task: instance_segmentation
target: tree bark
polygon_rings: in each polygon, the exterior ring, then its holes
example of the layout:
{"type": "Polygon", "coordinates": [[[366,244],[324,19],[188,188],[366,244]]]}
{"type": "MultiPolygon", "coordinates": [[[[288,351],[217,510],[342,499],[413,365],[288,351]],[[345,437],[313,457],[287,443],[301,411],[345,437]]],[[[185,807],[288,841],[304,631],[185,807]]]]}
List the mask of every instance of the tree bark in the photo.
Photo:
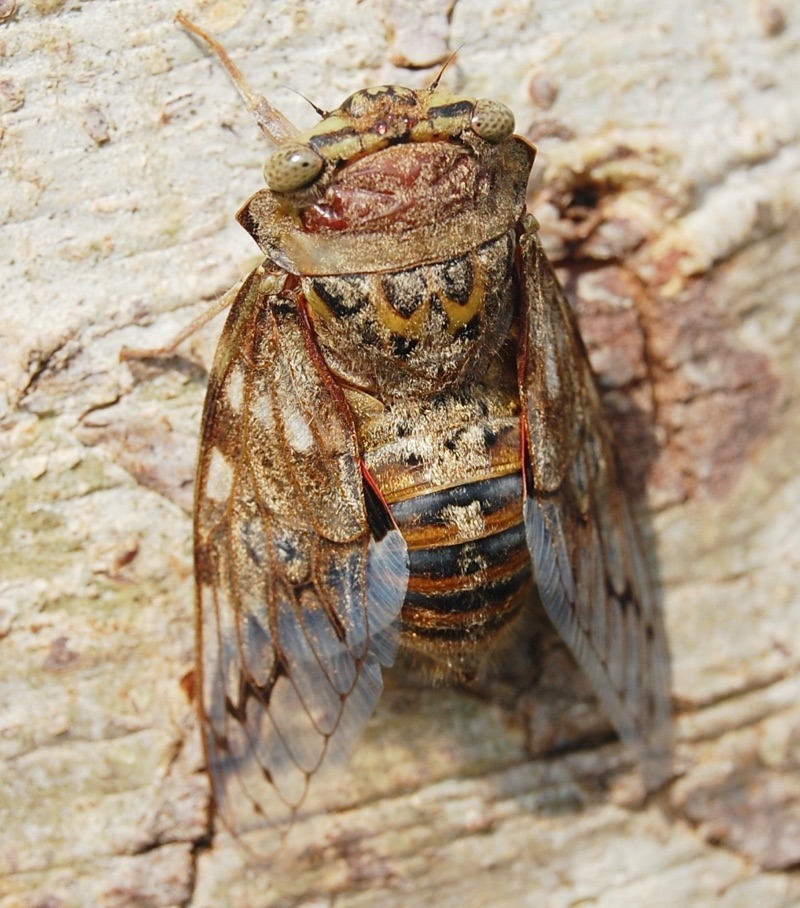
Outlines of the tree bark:
{"type": "Polygon", "coordinates": [[[800,611],[797,448],[800,425],[800,362],[794,350],[800,316],[800,105],[800,20],[789,3],[573,2],[203,0],[185,11],[219,37],[251,81],[302,128],[316,117],[289,85],[328,110],[368,84],[426,85],[456,47],[442,83],[461,93],[502,100],[517,112],[517,128],[540,146],[529,201],[575,305],[618,432],[629,483],[647,496],[646,526],[658,558],[672,651],[677,734],[676,777],[658,797],[641,800],[635,761],[615,742],[580,676],[554,648],[537,687],[490,701],[389,676],[383,701],[352,761],[301,818],[275,862],[256,863],[213,822],[192,700],[191,484],[204,386],[220,320],[196,333],[171,360],[121,363],[120,348],[162,346],[259,260],[233,213],[262,184],[263,142],[217,63],[172,23],[175,6],[161,0],[82,3],[22,0],[0,4],[0,196],[3,212],[0,590],[0,908],[32,906],[548,905],[787,907],[800,902],[800,611]]]}

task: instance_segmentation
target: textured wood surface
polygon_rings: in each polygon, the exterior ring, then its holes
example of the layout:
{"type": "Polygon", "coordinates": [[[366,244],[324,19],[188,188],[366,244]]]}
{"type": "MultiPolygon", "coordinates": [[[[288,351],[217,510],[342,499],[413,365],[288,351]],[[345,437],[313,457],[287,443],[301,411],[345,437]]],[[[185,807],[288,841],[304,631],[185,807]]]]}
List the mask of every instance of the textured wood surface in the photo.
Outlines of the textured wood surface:
{"type": "Polygon", "coordinates": [[[176,8],[167,2],[24,0],[0,4],[0,338],[0,908],[46,906],[486,906],[788,906],[800,904],[800,589],[799,578],[800,280],[800,17],[790,2],[569,2],[206,0],[185,9],[220,37],[251,80],[301,126],[315,114],[287,85],[328,109],[365,84],[393,81],[419,86],[460,45],[444,80],[454,89],[507,102],[540,149],[530,201],[576,302],[621,435],[631,484],[648,489],[648,530],[657,549],[672,647],[678,739],[675,781],[656,798],[642,804],[634,765],[611,736],[586,687],[557,649],[548,650],[539,684],[517,694],[501,685],[495,702],[394,678],[351,768],[334,779],[273,866],[259,866],[212,826],[189,682],[192,661],[191,482],[204,381],[219,323],[199,332],[172,362],[120,364],[120,347],[162,345],[250,267],[258,255],[232,215],[260,184],[264,146],[220,68],[171,22],[176,8]]]}

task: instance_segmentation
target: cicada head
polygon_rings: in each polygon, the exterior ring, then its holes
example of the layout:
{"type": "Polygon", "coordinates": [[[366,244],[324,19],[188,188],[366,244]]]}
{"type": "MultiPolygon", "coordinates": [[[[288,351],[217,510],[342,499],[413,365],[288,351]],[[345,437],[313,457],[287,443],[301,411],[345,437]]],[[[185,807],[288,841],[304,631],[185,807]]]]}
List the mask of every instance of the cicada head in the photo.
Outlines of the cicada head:
{"type": "Polygon", "coordinates": [[[514,132],[514,116],[502,102],[452,95],[438,88],[415,90],[392,84],[359,90],[307,132],[298,134],[275,148],[263,168],[269,190],[255,194],[238,215],[240,221],[274,262],[290,272],[309,275],[384,270],[388,267],[408,267],[442,258],[442,248],[454,255],[501,235],[517,221],[524,209],[525,189],[536,149],[514,132]]]}
{"type": "Polygon", "coordinates": [[[437,89],[416,91],[400,86],[387,85],[361,90],[353,94],[336,110],[326,115],[314,128],[281,146],[268,157],[264,170],[267,185],[275,192],[292,193],[317,186],[349,164],[396,144],[437,142],[474,143],[475,137],[497,145],[512,136],[514,131],[513,111],[500,102],[453,96],[437,89]]]}

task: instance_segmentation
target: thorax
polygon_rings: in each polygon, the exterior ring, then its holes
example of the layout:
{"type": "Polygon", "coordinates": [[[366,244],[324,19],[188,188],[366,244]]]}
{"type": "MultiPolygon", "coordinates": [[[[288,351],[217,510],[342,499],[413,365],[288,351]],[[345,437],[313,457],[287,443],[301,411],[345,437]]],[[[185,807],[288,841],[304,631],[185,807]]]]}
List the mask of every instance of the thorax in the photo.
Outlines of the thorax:
{"type": "Polygon", "coordinates": [[[513,261],[515,232],[511,231],[457,257],[395,271],[303,277],[302,287],[319,345],[330,368],[345,386],[352,386],[387,401],[412,395],[430,397],[451,386],[468,384],[483,373],[509,333],[514,313],[513,261]]]}

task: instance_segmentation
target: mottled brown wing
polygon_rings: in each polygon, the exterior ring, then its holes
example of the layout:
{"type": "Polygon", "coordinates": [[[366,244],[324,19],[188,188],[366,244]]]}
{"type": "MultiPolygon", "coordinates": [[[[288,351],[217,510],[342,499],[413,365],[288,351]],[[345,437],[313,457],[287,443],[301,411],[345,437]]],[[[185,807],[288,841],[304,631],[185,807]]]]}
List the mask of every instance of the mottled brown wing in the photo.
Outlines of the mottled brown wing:
{"type": "Polygon", "coordinates": [[[200,712],[206,755],[216,802],[225,825],[236,834],[258,827],[287,828],[302,804],[312,777],[328,762],[344,758],[373,712],[382,688],[381,667],[393,663],[408,572],[406,546],[397,528],[381,519],[381,504],[364,484],[355,433],[346,404],[322,361],[302,310],[282,274],[258,269],[246,280],[228,317],[210,377],[203,419],[195,505],[198,671],[202,682],[200,712]]]}
{"type": "Polygon", "coordinates": [[[539,594],[547,613],[592,682],[620,737],[639,746],[646,784],[653,789],[669,774],[671,754],[670,675],[667,641],[654,584],[628,499],[620,483],[612,440],[604,421],[597,388],[573,314],[531,225],[520,239],[523,310],[520,381],[526,423],[529,482],[525,504],[526,533],[539,594]]]}

